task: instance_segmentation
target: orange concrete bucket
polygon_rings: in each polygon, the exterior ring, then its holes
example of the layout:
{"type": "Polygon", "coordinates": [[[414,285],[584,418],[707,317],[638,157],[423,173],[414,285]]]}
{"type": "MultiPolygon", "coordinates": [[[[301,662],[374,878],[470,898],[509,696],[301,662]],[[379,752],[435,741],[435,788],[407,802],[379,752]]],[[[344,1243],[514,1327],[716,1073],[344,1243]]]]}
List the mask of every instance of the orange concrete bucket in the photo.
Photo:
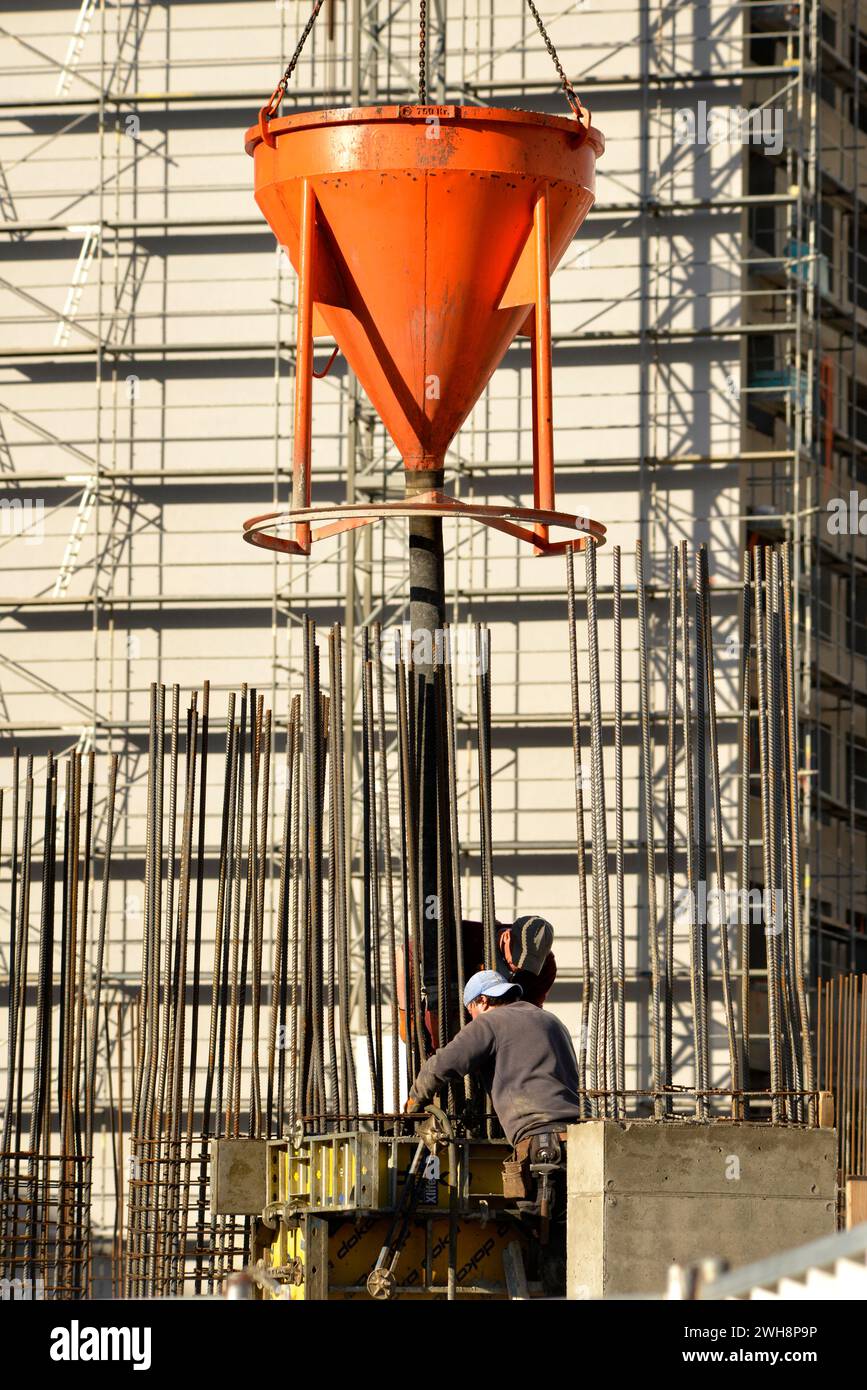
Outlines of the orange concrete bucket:
{"type": "Polygon", "coordinates": [[[555,510],[551,371],[550,276],[594,201],[595,161],[605,146],[600,132],[573,119],[515,110],[452,106],[385,106],[304,113],[261,122],[246,133],[246,149],[254,158],[256,200],[299,275],[292,510],[245,522],[245,540],[271,548],[309,554],[311,541],[388,515],[467,514],[528,541],[542,554],[603,540],[603,526],[555,510]],[[318,509],[311,506],[311,415],[314,337],[333,336],[400,452],[407,472],[408,498],[400,502],[318,509]],[[466,506],[440,491],[445,452],[518,333],[531,337],[533,369],[534,508],[466,506]],[[550,526],[564,526],[577,535],[555,544],[548,539],[550,526]]]}

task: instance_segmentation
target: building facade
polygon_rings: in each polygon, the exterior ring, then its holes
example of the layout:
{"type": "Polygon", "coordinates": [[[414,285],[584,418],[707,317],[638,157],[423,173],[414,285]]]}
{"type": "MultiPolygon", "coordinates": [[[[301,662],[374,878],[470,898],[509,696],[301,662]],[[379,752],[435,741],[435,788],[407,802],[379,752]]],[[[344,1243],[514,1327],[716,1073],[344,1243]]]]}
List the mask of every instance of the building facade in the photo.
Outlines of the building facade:
{"type": "MultiPolygon", "coordinates": [[[[193,689],[210,679],[215,737],[227,692],[245,682],[266,694],[280,735],[299,678],[302,616],[343,624],[356,645],[363,625],[406,621],[406,539],[399,521],[335,542],[308,562],[272,558],[241,543],[241,521],[287,501],[290,475],[296,277],[252,200],[252,166],[242,140],[294,48],[310,9],[296,0],[218,0],[160,5],[144,0],[8,0],[0,43],[0,200],[0,479],[3,483],[1,717],[5,768],[13,744],[40,760],[76,747],[120,754],[123,811],[115,835],[124,866],[113,897],[108,975],[111,1008],[134,1001],[140,960],[148,699],[152,681],[193,689]]],[[[597,203],[553,279],[557,502],[609,526],[600,560],[604,716],[614,709],[611,621],[612,545],[622,546],[625,592],[623,664],[628,1032],[627,1085],[647,1084],[647,902],[639,788],[636,540],[646,549],[654,709],[664,711],[670,547],[708,544],[713,588],[726,827],[734,845],[738,794],[738,588],[743,544],[791,540],[798,595],[796,638],[813,973],[867,967],[865,878],[867,795],[867,552],[860,519],[867,445],[867,210],[864,203],[867,43],[854,0],[786,5],[582,0],[550,11],[550,39],[608,145],[598,164],[597,203]]],[[[560,974],[552,1002],[576,1030],[580,986],[563,562],[531,557],[505,536],[462,522],[447,531],[447,588],[454,630],[492,626],[494,819],[497,915],[540,912],[556,923],[560,974]]],[[[517,0],[438,0],[428,5],[430,92],[435,100],[567,111],[533,15],[517,0]]],[[[416,15],[385,0],[327,0],[288,89],[298,108],[413,100],[419,60],[416,15]]],[[[462,499],[527,501],[532,441],[529,352],[515,343],[448,453],[448,484],[462,499]]],[[[400,496],[403,469],[387,436],[340,358],[315,390],[314,499],[400,496]]],[[[458,667],[467,912],[479,915],[472,664],[458,667]]],[[[714,994],[715,1083],[726,1084],[723,1026],[714,994]]],[[[753,1084],[761,1084],[768,1064],[756,1023],[753,1084]]],[[[667,750],[658,727],[653,775],[664,781],[667,750]]],[[[686,932],[676,939],[686,999],[686,932]]],[[[763,977],[756,963],[754,1016],[760,1019],[763,977]]],[[[216,800],[208,838],[219,840],[216,800]]]]}

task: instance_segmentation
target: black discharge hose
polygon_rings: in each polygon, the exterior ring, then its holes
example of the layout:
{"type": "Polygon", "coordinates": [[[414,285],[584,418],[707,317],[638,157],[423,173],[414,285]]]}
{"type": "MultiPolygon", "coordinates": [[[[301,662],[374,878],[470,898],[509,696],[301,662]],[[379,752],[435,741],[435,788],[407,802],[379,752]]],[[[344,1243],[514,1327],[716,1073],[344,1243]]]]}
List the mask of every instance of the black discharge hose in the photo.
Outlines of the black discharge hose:
{"type": "MultiPolygon", "coordinates": [[[[575,795],[578,903],[581,938],[582,978],[581,1014],[578,1056],[582,1117],[598,1113],[598,1098],[587,1098],[587,1061],[591,1035],[595,1036],[591,1024],[591,1010],[595,1010],[596,984],[592,969],[587,896],[586,839],[584,801],[584,774],[582,759],[579,680],[577,646],[577,628],[573,550],[566,551],[567,603],[569,640],[573,766],[575,795]]],[[[591,1056],[595,1090],[596,1061],[594,1045],[591,1056]]]]}

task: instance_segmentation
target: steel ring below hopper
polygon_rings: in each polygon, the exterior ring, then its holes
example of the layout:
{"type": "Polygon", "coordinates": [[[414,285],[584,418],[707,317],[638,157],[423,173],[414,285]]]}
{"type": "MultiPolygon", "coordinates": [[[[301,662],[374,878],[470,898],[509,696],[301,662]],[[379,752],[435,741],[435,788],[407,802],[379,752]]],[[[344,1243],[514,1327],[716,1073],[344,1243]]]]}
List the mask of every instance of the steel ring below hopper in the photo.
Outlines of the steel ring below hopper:
{"type": "Polygon", "coordinates": [[[381,503],[360,503],[265,513],[244,522],[244,540],[253,545],[290,554],[307,553],[307,547],[281,533],[303,526],[311,529],[310,543],[387,518],[407,518],[418,514],[475,520],[531,544],[538,554],[551,555],[584,549],[591,540],[597,545],[605,544],[606,526],[587,517],[543,509],[515,506],[464,503],[443,493],[416,494],[413,499],[381,503]],[[550,541],[549,530],[555,527],[577,532],[576,536],[560,541],[550,541]],[[323,524],[311,530],[318,521],[323,524]]]}

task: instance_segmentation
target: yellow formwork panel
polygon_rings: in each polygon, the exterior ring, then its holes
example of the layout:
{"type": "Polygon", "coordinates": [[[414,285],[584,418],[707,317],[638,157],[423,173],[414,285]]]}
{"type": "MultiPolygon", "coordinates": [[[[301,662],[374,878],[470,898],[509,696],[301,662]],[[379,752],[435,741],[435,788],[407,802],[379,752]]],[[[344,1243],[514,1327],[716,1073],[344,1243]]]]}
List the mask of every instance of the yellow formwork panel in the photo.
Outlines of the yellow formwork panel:
{"type": "MultiPolygon", "coordinates": [[[[412,1135],[393,1138],[365,1132],[306,1137],[299,1146],[273,1145],[269,1201],[315,1211],[338,1210],[385,1210],[393,1206],[418,1141],[412,1135]]],[[[504,1141],[458,1141],[459,1161],[465,1175],[463,1197],[499,1198],[502,1192],[501,1167],[511,1150],[504,1141]]],[[[438,1149],[441,1168],[441,1187],[446,1187],[449,1148],[438,1149]]]]}
{"type": "MultiPolygon", "coordinates": [[[[503,1249],[517,1237],[514,1223],[494,1217],[486,1223],[457,1220],[456,1281],[461,1298],[506,1298],[503,1265],[503,1249]]],[[[329,1234],[329,1300],[369,1299],[366,1282],[389,1232],[390,1218],[370,1216],[358,1222],[342,1222],[329,1234]]],[[[438,1216],[419,1220],[410,1231],[401,1253],[396,1273],[398,1289],[393,1298],[399,1300],[445,1297],[447,1290],[449,1227],[448,1218],[438,1216]]]]}
{"type": "MultiPolygon", "coordinates": [[[[365,1284],[391,1228],[391,1216],[373,1214],[353,1220],[329,1219],[328,1248],[328,1300],[341,1301],[370,1298],[365,1284]]],[[[517,1239],[526,1242],[513,1223],[496,1214],[485,1222],[458,1219],[456,1229],[457,1244],[456,1281],[461,1298],[506,1298],[502,1256],[506,1245],[517,1239]]],[[[442,1298],[447,1293],[449,1226],[448,1217],[440,1213],[417,1217],[401,1251],[396,1276],[397,1289],[393,1299],[442,1298]]],[[[282,1224],[270,1252],[270,1269],[286,1282],[284,1297],[298,1301],[306,1299],[305,1283],[294,1282],[306,1273],[305,1250],[305,1220],[301,1217],[293,1230],[282,1224]]]]}
{"type": "Polygon", "coordinates": [[[311,1209],[355,1209],[373,1206],[379,1190],[372,1186],[373,1174],[380,1157],[377,1145],[371,1143],[377,1136],[356,1133],[307,1139],[299,1147],[289,1146],[278,1150],[278,1160],[273,1175],[274,1186],[271,1201],[293,1204],[311,1209]]]}
{"type": "MultiPolygon", "coordinates": [[[[305,1299],[308,1270],[307,1234],[318,1223],[317,1248],[323,1258],[327,1249],[329,1300],[369,1298],[365,1284],[391,1228],[391,1215],[418,1141],[412,1136],[389,1137],[356,1130],[348,1133],[306,1137],[300,1144],[272,1143],[269,1167],[269,1206],[277,1220],[277,1233],[269,1253],[269,1266],[286,1285],[290,1299],[305,1299]]],[[[509,1241],[527,1239],[503,1213],[501,1166],[511,1149],[504,1141],[456,1141],[458,1191],[456,1280],[460,1297],[506,1298],[502,1253],[509,1241]]],[[[449,1251],[449,1148],[439,1148],[440,1173],[437,1205],[419,1205],[399,1261],[395,1298],[442,1298],[446,1295],[449,1251]]]]}

